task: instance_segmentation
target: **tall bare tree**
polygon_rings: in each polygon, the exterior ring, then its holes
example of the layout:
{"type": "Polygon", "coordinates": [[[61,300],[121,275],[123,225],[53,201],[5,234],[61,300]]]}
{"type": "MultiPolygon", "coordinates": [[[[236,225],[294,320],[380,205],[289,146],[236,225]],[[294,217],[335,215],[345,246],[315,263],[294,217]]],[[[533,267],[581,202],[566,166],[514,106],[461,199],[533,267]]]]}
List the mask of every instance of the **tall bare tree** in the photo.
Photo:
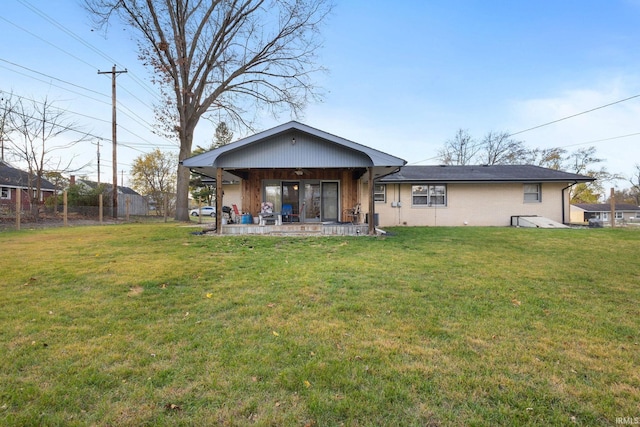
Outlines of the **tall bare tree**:
{"type": "Polygon", "coordinates": [[[65,172],[72,171],[71,166],[75,157],[67,158],[56,156],[54,152],[67,149],[87,139],[87,135],[79,130],[77,123],[68,120],[65,112],[57,108],[46,98],[41,102],[20,97],[16,102],[10,118],[11,122],[11,135],[10,142],[13,153],[19,160],[27,166],[29,179],[28,186],[30,190],[32,212],[37,220],[37,210],[40,204],[41,196],[41,186],[46,172],[65,172]],[[72,139],[62,135],[75,131],[79,136],[72,139]]]}
{"type": "Polygon", "coordinates": [[[482,147],[480,142],[472,137],[467,130],[459,129],[453,139],[447,140],[444,146],[438,152],[439,159],[443,164],[450,165],[468,165],[473,164],[482,147]]]}
{"type": "Polygon", "coordinates": [[[489,165],[504,164],[522,164],[527,152],[523,141],[513,139],[508,132],[498,132],[492,131],[487,133],[481,143],[481,148],[479,154],[480,163],[489,165]]]}
{"type": "Polygon", "coordinates": [[[5,155],[8,150],[9,135],[11,127],[11,116],[14,112],[15,104],[12,93],[0,92],[0,161],[5,161],[5,155]]]}
{"type": "Polygon", "coordinates": [[[630,196],[635,200],[634,204],[640,206],[640,164],[635,164],[635,168],[628,180],[631,186],[629,190],[630,196]]]}
{"type": "MultiPolygon", "coordinates": [[[[179,162],[190,156],[195,128],[202,117],[213,110],[221,111],[236,123],[246,123],[244,114],[249,107],[253,110],[264,108],[276,114],[285,108],[297,115],[309,101],[319,94],[312,80],[313,73],[321,69],[315,63],[317,50],[320,46],[319,27],[333,7],[331,0],[83,0],[98,25],[105,26],[115,15],[135,30],[140,56],[146,66],[150,66],[167,99],[165,107],[176,120],[173,127],[180,142],[179,162]]],[[[188,221],[189,170],[179,165],[177,178],[176,220],[188,221]]]]}
{"type": "Polygon", "coordinates": [[[545,148],[544,149],[538,148],[530,149],[527,153],[525,163],[531,164],[556,170],[561,170],[565,167],[564,163],[566,159],[566,155],[567,151],[564,148],[545,148]]]}

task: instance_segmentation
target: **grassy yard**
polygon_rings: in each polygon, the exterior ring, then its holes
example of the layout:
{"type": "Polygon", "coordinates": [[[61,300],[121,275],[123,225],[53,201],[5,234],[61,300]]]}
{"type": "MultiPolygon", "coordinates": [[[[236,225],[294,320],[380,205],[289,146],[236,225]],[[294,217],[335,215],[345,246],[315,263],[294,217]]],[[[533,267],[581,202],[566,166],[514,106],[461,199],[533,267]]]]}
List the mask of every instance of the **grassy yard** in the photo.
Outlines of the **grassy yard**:
{"type": "Polygon", "coordinates": [[[545,230],[502,228],[398,228],[385,238],[353,237],[223,237],[191,234],[195,229],[169,223],[0,232],[0,425],[132,425],[291,425],[295,426],[616,425],[616,418],[640,417],[640,231],[615,229],[545,230]]]}

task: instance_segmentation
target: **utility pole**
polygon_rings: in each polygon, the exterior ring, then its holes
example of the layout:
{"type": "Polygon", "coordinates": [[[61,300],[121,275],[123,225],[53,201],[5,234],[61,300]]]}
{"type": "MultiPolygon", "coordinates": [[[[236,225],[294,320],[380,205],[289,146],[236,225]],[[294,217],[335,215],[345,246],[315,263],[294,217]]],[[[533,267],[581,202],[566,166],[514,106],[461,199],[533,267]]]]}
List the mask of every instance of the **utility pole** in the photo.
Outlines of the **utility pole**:
{"type": "Polygon", "coordinates": [[[97,146],[97,170],[98,176],[97,181],[99,185],[100,183],[100,146],[103,145],[99,142],[101,141],[99,140],[96,142],[91,144],[93,144],[97,146]]]}
{"type": "Polygon", "coordinates": [[[111,74],[112,80],[112,154],[113,158],[112,163],[113,170],[112,183],[113,183],[112,200],[113,218],[117,219],[118,196],[117,186],[117,132],[116,109],[116,78],[118,74],[125,73],[128,71],[126,70],[116,71],[116,66],[114,65],[111,71],[105,72],[98,71],[98,74],[111,74]]]}

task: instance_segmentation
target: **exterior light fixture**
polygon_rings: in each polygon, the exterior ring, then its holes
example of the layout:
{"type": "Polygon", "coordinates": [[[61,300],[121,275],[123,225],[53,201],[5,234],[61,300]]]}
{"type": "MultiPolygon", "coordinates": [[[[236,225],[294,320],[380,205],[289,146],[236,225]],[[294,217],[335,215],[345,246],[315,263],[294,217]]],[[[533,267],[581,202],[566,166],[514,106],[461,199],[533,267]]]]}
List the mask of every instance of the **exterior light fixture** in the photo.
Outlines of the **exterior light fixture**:
{"type": "Polygon", "coordinates": [[[295,145],[296,144],[296,140],[295,137],[292,137],[291,142],[292,145],[295,145]]]}

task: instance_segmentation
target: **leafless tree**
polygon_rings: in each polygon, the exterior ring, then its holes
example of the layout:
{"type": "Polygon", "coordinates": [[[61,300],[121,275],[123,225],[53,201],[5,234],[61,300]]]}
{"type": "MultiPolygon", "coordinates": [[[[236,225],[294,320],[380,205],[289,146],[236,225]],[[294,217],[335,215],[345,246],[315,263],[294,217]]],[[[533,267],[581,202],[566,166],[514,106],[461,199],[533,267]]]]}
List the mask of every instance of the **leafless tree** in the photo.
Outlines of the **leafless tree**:
{"type": "Polygon", "coordinates": [[[482,164],[492,165],[501,164],[523,164],[527,152],[523,141],[516,140],[511,138],[509,132],[496,132],[492,131],[487,133],[481,143],[481,148],[479,154],[479,158],[482,164]]]}
{"type": "MultiPolygon", "coordinates": [[[[287,108],[296,116],[310,100],[318,96],[318,90],[312,80],[313,73],[321,69],[315,65],[317,51],[320,47],[319,28],[333,7],[332,0],[85,0],[86,7],[92,13],[96,23],[104,28],[115,15],[135,30],[140,56],[144,63],[151,68],[166,100],[162,109],[170,111],[164,119],[175,120],[173,127],[180,143],[179,162],[191,155],[194,131],[200,119],[215,110],[226,114],[232,122],[248,125],[245,119],[246,110],[266,109],[275,114],[287,108]]],[[[179,165],[177,177],[176,220],[188,221],[189,170],[179,165]]]]}
{"type": "Polygon", "coordinates": [[[629,182],[631,186],[629,190],[630,196],[634,198],[636,205],[640,206],[640,164],[635,164],[635,169],[632,174],[628,179],[628,183],[629,182]]]}
{"type": "Polygon", "coordinates": [[[535,148],[529,150],[526,154],[524,163],[556,170],[564,170],[567,150],[560,148],[535,148]]]}
{"type": "Polygon", "coordinates": [[[15,107],[15,101],[12,93],[8,93],[0,91],[0,161],[5,161],[5,151],[8,151],[9,134],[11,127],[11,115],[13,114],[15,107]]]}
{"type": "Polygon", "coordinates": [[[76,123],[67,120],[65,112],[54,107],[52,102],[46,98],[41,102],[19,97],[10,116],[11,127],[10,142],[14,155],[18,157],[19,161],[26,165],[29,178],[27,185],[30,191],[32,212],[37,220],[37,210],[40,204],[41,196],[41,188],[45,173],[50,171],[63,172],[71,171],[74,157],[64,159],[54,155],[55,151],[67,149],[78,143],[87,139],[86,134],[80,132],[76,123]],[[77,132],[81,135],[75,139],[62,138],[62,135],[72,131],[77,132]]]}
{"type": "Polygon", "coordinates": [[[439,159],[443,164],[450,165],[468,165],[473,164],[482,147],[480,142],[479,142],[472,137],[467,130],[459,129],[454,138],[446,141],[444,147],[440,149],[438,153],[439,159]]]}

